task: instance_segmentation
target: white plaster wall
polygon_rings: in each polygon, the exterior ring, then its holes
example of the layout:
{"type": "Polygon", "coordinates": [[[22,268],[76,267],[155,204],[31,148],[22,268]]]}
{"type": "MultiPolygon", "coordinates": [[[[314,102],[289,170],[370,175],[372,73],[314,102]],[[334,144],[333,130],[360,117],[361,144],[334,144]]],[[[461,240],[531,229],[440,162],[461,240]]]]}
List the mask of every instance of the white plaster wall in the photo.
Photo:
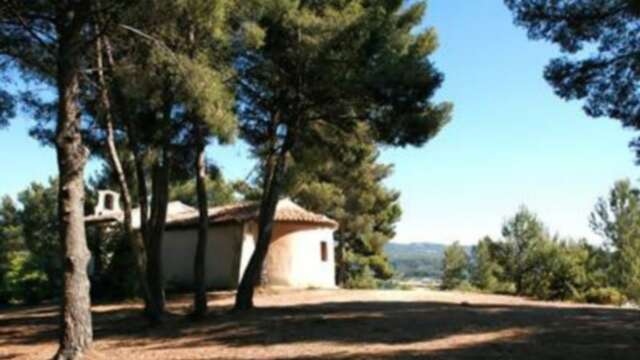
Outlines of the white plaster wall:
{"type": "MultiPolygon", "coordinates": [[[[227,289],[236,287],[238,280],[238,266],[242,234],[242,226],[238,224],[231,224],[227,225],[209,227],[206,257],[206,283],[208,288],[222,288],[227,289]]],[[[189,286],[193,285],[193,272],[197,233],[197,229],[188,229],[184,230],[170,230],[166,232],[163,244],[163,260],[165,281],[168,285],[189,286]]]]}
{"type": "Polygon", "coordinates": [[[293,232],[295,254],[292,258],[292,285],[300,287],[315,287],[328,288],[335,287],[335,264],[333,234],[333,230],[324,228],[310,229],[293,232]],[[321,256],[321,244],[324,240],[327,244],[327,257],[326,261],[322,261],[321,256]]]}
{"type": "Polygon", "coordinates": [[[192,285],[193,279],[193,263],[197,238],[195,230],[190,229],[188,230],[171,230],[165,232],[163,242],[163,271],[165,283],[169,286],[178,286],[183,287],[192,285]]]}
{"type": "MultiPolygon", "coordinates": [[[[275,224],[272,239],[267,257],[265,261],[262,277],[264,285],[299,287],[304,288],[309,287],[330,288],[335,287],[335,272],[334,251],[333,230],[325,227],[319,227],[313,224],[287,223],[279,222],[275,224]],[[324,240],[327,244],[327,261],[321,261],[321,244],[324,240]]],[[[255,245],[256,226],[254,224],[244,230],[250,232],[250,236],[245,234],[243,249],[248,249],[255,245]]],[[[242,258],[246,256],[243,250],[242,258]]],[[[240,263],[246,266],[245,262],[240,263]]]]}
{"type": "MultiPolygon", "coordinates": [[[[265,285],[284,286],[304,288],[308,287],[329,288],[335,287],[335,272],[333,230],[311,224],[285,223],[280,222],[275,224],[269,251],[263,270],[263,278],[265,285]],[[321,241],[327,242],[327,262],[321,259],[321,241]]],[[[210,227],[206,256],[206,280],[208,288],[233,289],[237,287],[255,249],[257,226],[254,221],[243,224],[218,225],[210,227]]],[[[163,243],[163,261],[165,282],[170,286],[190,287],[193,283],[193,265],[197,240],[197,229],[192,229],[166,231],[163,243]]]]}

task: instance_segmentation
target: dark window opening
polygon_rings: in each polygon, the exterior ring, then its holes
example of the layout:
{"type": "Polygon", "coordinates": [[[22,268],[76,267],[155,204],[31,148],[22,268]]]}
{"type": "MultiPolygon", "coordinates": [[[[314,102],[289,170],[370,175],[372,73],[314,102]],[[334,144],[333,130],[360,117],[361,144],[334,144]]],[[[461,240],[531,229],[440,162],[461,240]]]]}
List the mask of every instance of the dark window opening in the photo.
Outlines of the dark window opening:
{"type": "Polygon", "coordinates": [[[113,195],[109,194],[106,194],[105,197],[105,202],[104,206],[106,210],[113,210],[114,208],[114,200],[113,195]]]}
{"type": "Polygon", "coordinates": [[[320,247],[321,253],[321,260],[322,262],[326,262],[328,259],[328,252],[327,243],[328,242],[322,241],[320,245],[321,245],[321,249],[320,247]]]}

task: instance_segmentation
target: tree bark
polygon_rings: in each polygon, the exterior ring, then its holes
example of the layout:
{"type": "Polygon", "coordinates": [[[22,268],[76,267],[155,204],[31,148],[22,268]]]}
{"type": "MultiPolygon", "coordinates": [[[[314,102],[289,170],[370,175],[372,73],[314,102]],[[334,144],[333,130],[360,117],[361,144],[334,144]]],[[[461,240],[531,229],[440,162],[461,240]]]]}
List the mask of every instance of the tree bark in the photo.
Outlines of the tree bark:
{"type": "MultiPolygon", "coordinates": [[[[57,81],[58,99],[58,117],[55,140],[59,173],[58,211],[60,238],[64,255],[64,289],[61,313],[61,328],[58,351],[54,359],[79,359],[90,346],[93,338],[90,293],[90,284],[87,272],[90,255],[87,245],[84,218],[84,168],[87,157],[87,150],[83,145],[81,134],[81,125],[78,101],[79,87],[81,26],[73,24],[79,20],[74,18],[71,25],[58,25],[59,42],[58,47],[57,81]]],[[[58,14],[63,19],[69,14],[58,14]]]]}
{"type": "Polygon", "coordinates": [[[145,302],[144,315],[154,324],[158,306],[153,305],[154,300],[149,281],[150,263],[151,251],[150,247],[151,245],[149,227],[149,214],[148,195],[146,175],[144,165],[144,157],[140,150],[134,126],[130,121],[126,121],[125,125],[127,128],[128,142],[133,154],[138,196],[140,228],[137,235],[145,250],[144,267],[143,279],[141,281],[145,284],[147,295],[147,301],[145,302]]]}
{"type": "Polygon", "coordinates": [[[244,311],[252,309],[254,306],[253,299],[255,287],[259,284],[264,261],[267,255],[269,246],[271,241],[275,213],[281,190],[281,182],[286,168],[287,154],[292,144],[292,135],[288,133],[282,146],[277,155],[275,166],[271,166],[270,161],[265,162],[265,181],[263,185],[263,194],[260,207],[258,233],[256,248],[250,259],[236,294],[234,311],[244,311]]]}
{"type": "MultiPolygon", "coordinates": [[[[132,223],[132,203],[129,188],[116,145],[114,131],[113,111],[104,74],[102,56],[103,52],[102,39],[99,35],[96,39],[96,52],[101,105],[104,113],[105,128],[107,135],[106,141],[109,159],[112,168],[115,174],[122,197],[124,210],[123,211],[124,219],[123,224],[127,240],[130,249],[134,257],[136,267],[134,271],[138,281],[139,292],[145,304],[145,309],[149,300],[149,291],[145,277],[146,271],[146,257],[144,244],[142,238],[135,233],[132,223]]],[[[110,47],[106,41],[105,46],[109,66],[113,67],[113,57],[110,47]]]]}
{"type": "Polygon", "coordinates": [[[208,234],[209,221],[208,210],[208,203],[206,185],[206,168],[205,143],[201,128],[196,128],[196,159],[195,163],[197,196],[199,213],[198,232],[198,239],[194,264],[194,317],[199,318],[203,317],[207,311],[207,300],[205,276],[206,258],[206,253],[208,234]]]}
{"type": "Polygon", "coordinates": [[[151,213],[147,227],[146,240],[148,252],[147,278],[150,294],[150,302],[147,314],[149,320],[153,323],[157,323],[162,321],[165,311],[165,300],[163,270],[162,255],[162,248],[163,238],[166,220],[169,190],[169,174],[168,149],[163,149],[162,161],[154,164],[152,178],[152,196],[151,213]]]}

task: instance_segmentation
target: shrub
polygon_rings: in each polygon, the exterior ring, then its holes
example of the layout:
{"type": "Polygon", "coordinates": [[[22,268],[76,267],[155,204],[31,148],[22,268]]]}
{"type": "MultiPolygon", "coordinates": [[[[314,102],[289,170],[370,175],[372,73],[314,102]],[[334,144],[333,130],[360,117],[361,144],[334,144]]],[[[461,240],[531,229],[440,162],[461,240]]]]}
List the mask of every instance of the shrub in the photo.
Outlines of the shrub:
{"type": "Polygon", "coordinates": [[[367,258],[367,264],[373,272],[375,277],[379,279],[385,280],[389,280],[394,274],[393,269],[386,256],[381,255],[372,255],[367,258]]]}
{"type": "Polygon", "coordinates": [[[35,262],[34,257],[26,252],[13,253],[10,259],[10,269],[6,275],[6,289],[9,296],[13,301],[28,304],[36,304],[51,296],[50,288],[46,275],[35,262]]]}
{"type": "Polygon", "coordinates": [[[378,287],[379,289],[390,290],[411,290],[414,288],[410,285],[396,280],[390,279],[392,280],[387,280],[381,281],[379,282],[378,287]]]}
{"type": "Polygon", "coordinates": [[[621,305],[627,301],[627,299],[625,295],[621,293],[618,289],[610,287],[604,287],[602,288],[593,288],[588,290],[583,296],[584,301],[589,302],[587,303],[604,304],[621,305]]]}
{"type": "Polygon", "coordinates": [[[514,283],[510,282],[495,282],[497,283],[493,284],[491,288],[487,289],[488,292],[499,294],[508,295],[514,295],[516,292],[516,287],[514,283]]]}
{"type": "Polygon", "coordinates": [[[376,289],[379,285],[378,281],[375,277],[374,273],[369,266],[364,266],[360,272],[353,274],[349,276],[344,284],[345,288],[354,289],[376,289]]]}
{"type": "Polygon", "coordinates": [[[469,281],[464,280],[466,281],[462,281],[459,285],[455,287],[455,290],[463,292],[479,292],[480,290],[469,282],[469,281]]]}

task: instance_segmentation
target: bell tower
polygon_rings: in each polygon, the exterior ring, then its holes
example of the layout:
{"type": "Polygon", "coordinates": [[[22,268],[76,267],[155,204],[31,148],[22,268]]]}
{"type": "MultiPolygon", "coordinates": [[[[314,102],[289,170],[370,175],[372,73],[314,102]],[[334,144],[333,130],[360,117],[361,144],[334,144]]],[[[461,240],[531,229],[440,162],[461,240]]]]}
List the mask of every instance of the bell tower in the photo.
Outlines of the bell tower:
{"type": "Polygon", "coordinates": [[[114,191],[108,190],[98,190],[98,202],[94,209],[94,215],[103,215],[119,213],[121,212],[120,205],[120,194],[114,191]]]}

